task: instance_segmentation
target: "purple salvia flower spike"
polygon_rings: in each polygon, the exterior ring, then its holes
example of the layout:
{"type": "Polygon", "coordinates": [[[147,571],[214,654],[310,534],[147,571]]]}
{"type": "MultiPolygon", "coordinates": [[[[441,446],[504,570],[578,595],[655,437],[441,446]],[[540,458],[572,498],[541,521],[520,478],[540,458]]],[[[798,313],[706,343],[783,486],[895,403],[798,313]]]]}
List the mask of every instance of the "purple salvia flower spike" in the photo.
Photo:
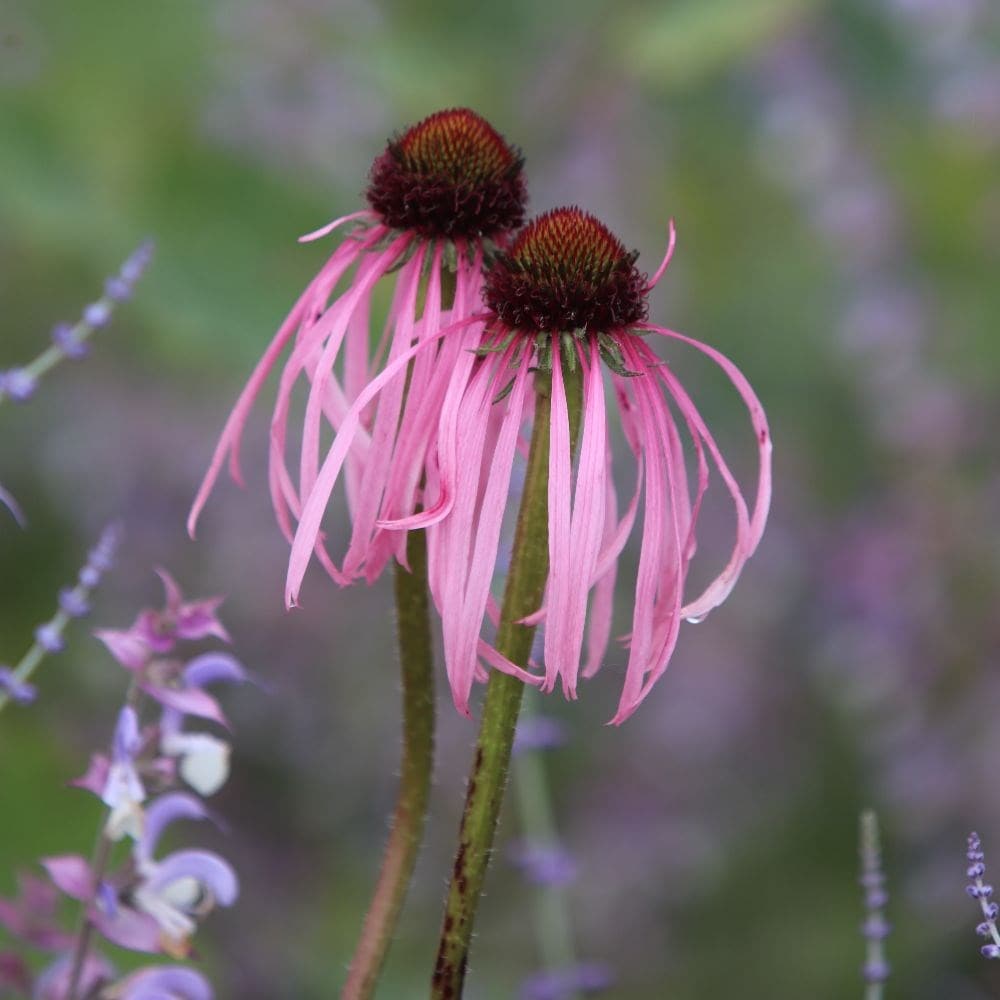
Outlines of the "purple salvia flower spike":
{"type": "Polygon", "coordinates": [[[15,690],[25,690],[27,683],[47,653],[58,652],[63,646],[63,632],[70,620],[85,612],[91,591],[98,584],[105,569],[110,567],[120,536],[120,531],[117,526],[111,526],[103,532],[98,543],[89,555],[87,565],[81,570],[79,581],[75,587],[63,590],[59,596],[59,610],[51,620],[39,626],[35,632],[35,641],[8,676],[6,684],[0,682],[0,711],[9,700],[24,700],[12,697],[15,690]],[[93,565],[95,554],[99,556],[99,566],[93,565]]]}
{"type": "Polygon", "coordinates": [[[978,901],[984,919],[976,928],[978,934],[991,940],[981,947],[981,954],[987,959],[1000,959],[1000,932],[997,925],[998,908],[996,903],[992,902],[993,887],[982,880],[986,872],[985,857],[977,832],[971,832],[967,842],[967,859],[970,863],[967,872],[970,881],[966,888],[968,894],[978,901]]]}
{"type": "Polygon", "coordinates": [[[879,832],[877,818],[873,811],[867,810],[861,814],[859,822],[859,851],[861,870],[859,881],[865,892],[865,919],[862,925],[862,934],[866,941],[866,958],[861,970],[866,987],[865,1000],[882,1000],[883,987],[890,974],[890,967],[885,956],[884,941],[891,929],[884,916],[883,909],[888,900],[882,868],[879,832]]]}
{"type": "Polygon", "coordinates": [[[73,325],[62,323],[56,325],[52,332],[52,344],[27,366],[0,373],[0,403],[6,398],[23,402],[32,395],[39,379],[64,359],[79,359],[86,353],[87,341],[96,330],[107,325],[116,302],[120,302],[127,298],[135,281],[141,274],[149,259],[151,244],[145,244],[126,261],[118,275],[106,282],[103,297],[85,307],[79,320],[73,325]]]}

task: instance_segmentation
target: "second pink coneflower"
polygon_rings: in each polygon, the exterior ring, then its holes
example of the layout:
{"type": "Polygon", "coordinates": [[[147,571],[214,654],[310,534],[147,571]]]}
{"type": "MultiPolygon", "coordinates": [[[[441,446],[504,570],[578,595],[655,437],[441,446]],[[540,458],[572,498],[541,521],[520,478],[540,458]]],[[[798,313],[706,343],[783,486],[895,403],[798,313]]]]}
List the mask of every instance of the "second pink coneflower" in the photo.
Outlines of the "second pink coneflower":
{"type": "Polygon", "coordinates": [[[770,437],[763,408],[745,377],[731,361],[709,345],[648,321],[647,296],[667,268],[674,242],[651,282],[635,268],[636,257],[598,220],[574,207],[552,211],[532,221],[495,260],[485,283],[486,312],[444,329],[401,354],[361,394],[344,418],[302,513],[291,555],[287,599],[294,604],[333,487],[363,428],[358,415],[412,362],[414,367],[438,356],[437,339],[457,347],[446,390],[418,429],[399,423],[396,441],[434,429],[436,443],[428,473],[428,510],[382,521],[383,529],[427,529],[430,589],[442,618],[448,674],[456,707],[467,715],[472,684],[490,664],[551,690],[559,680],[567,697],[576,697],[579,676],[591,676],[600,666],[609,643],[617,563],[643,503],[642,533],[623,690],[613,722],[620,723],[634,711],[669,664],[682,620],[700,620],[725,599],[762,535],[770,501],[770,437]],[[543,672],[530,675],[506,660],[481,637],[484,621],[497,615],[491,590],[515,462],[540,389],[550,396],[548,491],[548,574],[543,605],[530,620],[545,622],[543,672]],[[650,335],[691,346],[713,360],[728,377],[748,408],[759,457],[757,485],[749,505],[702,415],[668,364],[646,342],[650,335]],[[713,464],[732,501],[736,534],[728,563],[702,591],[691,595],[687,576],[696,547],[699,514],[713,464]],[[616,399],[626,440],[635,460],[635,488],[621,514],[610,469],[608,395],[616,399]],[[687,470],[684,437],[690,441],[695,473],[687,470]],[[577,454],[573,431],[579,423],[577,454]]]}

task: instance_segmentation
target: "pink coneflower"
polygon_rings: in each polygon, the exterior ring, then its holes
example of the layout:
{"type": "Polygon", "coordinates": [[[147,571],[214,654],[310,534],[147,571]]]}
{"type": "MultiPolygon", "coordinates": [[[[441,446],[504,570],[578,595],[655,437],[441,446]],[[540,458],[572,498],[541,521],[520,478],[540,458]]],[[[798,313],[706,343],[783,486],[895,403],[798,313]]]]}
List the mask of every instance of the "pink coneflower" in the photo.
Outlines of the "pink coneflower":
{"type": "MultiPolygon", "coordinates": [[[[424,417],[435,425],[436,449],[428,474],[427,510],[384,522],[385,528],[427,527],[430,589],[442,618],[448,674],[456,707],[466,715],[473,679],[485,677],[484,663],[521,675],[549,692],[560,679],[566,696],[576,698],[578,676],[590,677],[601,665],[610,635],[617,560],[634,525],[643,494],[642,538],[623,692],[613,722],[620,723],[633,712],[668,665],[682,620],[700,620],[725,599],[762,535],[770,501],[770,437],[762,405],[737,367],[712,347],[647,321],[647,294],[663,275],[673,250],[673,231],[665,258],[650,282],[635,268],[636,257],[596,219],[574,207],[550,212],[532,221],[496,259],[484,283],[487,312],[439,332],[401,354],[360,395],[344,419],[304,509],[292,550],[286,598],[294,603],[319,530],[319,522],[341,468],[363,429],[358,414],[412,362],[417,367],[440,352],[434,340],[457,347],[445,395],[424,417]],[[491,590],[515,457],[524,450],[523,427],[531,420],[539,377],[551,381],[551,420],[548,489],[549,570],[544,605],[531,620],[545,621],[544,672],[536,676],[518,670],[481,639],[484,618],[497,618],[491,590]],[[752,511],[699,411],[670,367],[653,352],[645,338],[652,334],[693,346],[721,366],[748,408],[759,453],[759,474],[752,511]],[[688,570],[695,552],[698,518],[712,463],[729,493],[735,510],[735,541],[727,565],[700,594],[687,593],[688,570]],[[607,411],[608,387],[617,402],[624,433],[636,461],[636,487],[621,517],[612,476],[607,411]],[[567,386],[582,393],[582,420],[575,463],[567,386]],[[697,470],[692,482],[687,471],[681,431],[690,438],[697,470]]],[[[427,434],[400,422],[396,439],[427,434]]]]}
{"type": "Polygon", "coordinates": [[[191,534],[227,455],[233,478],[240,482],[239,449],[244,426],[255,399],[289,342],[293,346],[282,371],[271,426],[269,483],[278,523],[290,541],[304,503],[315,488],[324,423],[337,430],[354,400],[375,375],[416,343],[432,344],[408,374],[400,371],[382,390],[376,406],[366,409],[346,460],[345,472],[352,527],[349,548],[338,566],[314,533],[317,555],[331,576],[341,584],[362,576],[372,582],[394,554],[405,561],[405,531],[386,532],[377,522],[411,515],[421,504],[426,456],[433,443],[428,418],[441,407],[448,385],[447,372],[461,361],[457,342],[430,340],[442,328],[480,309],[483,261],[522,224],[526,197],[521,156],[482,118],[466,108],[437,112],[394,138],[372,166],[367,193],[369,209],[345,216],[300,239],[301,243],[324,237],[342,224],[353,228],[299,298],[256,367],[228,419],[188,520],[191,534]],[[294,387],[303,374],[309,383],[296,483],[286,461],[289,414],[294,387]],[[373,351],[370,341],[369,316],[373,292],[379,281],[394,273],[395,288],[381,341],[373,351]]]}

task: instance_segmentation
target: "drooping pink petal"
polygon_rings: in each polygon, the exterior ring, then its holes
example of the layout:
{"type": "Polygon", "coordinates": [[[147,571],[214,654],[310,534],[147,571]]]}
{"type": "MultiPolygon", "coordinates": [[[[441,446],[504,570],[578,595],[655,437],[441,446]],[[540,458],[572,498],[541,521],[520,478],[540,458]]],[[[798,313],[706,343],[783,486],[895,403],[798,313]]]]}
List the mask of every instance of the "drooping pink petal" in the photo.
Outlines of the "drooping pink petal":
{"type": "Polygon", "coordinates": [[[225,424],[208,469],[195,497],[187,524],[189,535],[194,538],[198,518],[210,494],[223,464],[228,456],[230,461],[230,472],[237,484],[242,482],[239,464],[239,449],[245,423],[255,400],[287,343],[303,319],[304,307],[315,286],[331,280],[331,272],[341,275],[365,249],[364,244],[349,240],[337,249],[293,307],[250,376],[225,424]]]}
{"type": "MultiPolygon", "coordinates": [[[[727,357],[708,345],[669,329],[649,324],[641,324],[641,328],[688,344],[705,354],[719,365],[735,387],[747,408],[757,441],[759,466],[755,500],[750,518],[744,553],[744,561],[754,552],[762,536],[770,505],[772,483],[771,472],[772,443],[765,413],[758,397],[741,371],[727,357]]],[[[685,608],[685,616],[695,618],[702,617],[725,598],[732,584],[726,579],[715,589],[711,589],[685,608]]]]}
{"type": "Polygon", "coordinates": [[[358,219],[365,219],[376,220],[377,216],[371,210],[365,209],[338,218],[323,226],[318,229],[297,238],[299,243],[308,243],[319,239],[327,235],[346,222],[358,219]]]}
{"type": "Polygon", "coordinates": [[[521,425],[528,375],[525,365],[515,375],[514,385],[505,403],[506,408],[498,439],[492,455],[467,572],[458,625],[458,634],[452,653],[466,669],[450,673],[456,705],[463,714],[468,714],[468,704],[477,652],[481,648],[479,636],[490,595],[490,587],[496,564],[500,533],[509,490],[517,442],[521,425]]]}
{"type": "Polygon", "coordinates": [[[656,286],[666,272],[673,255],[676,243],[676,231],[673,218],[669,221],[668,234],[668,245],[664,257],[656,271],[647,284],[646,289],[647,295],[656,286]]]}
{"type": "Polygon", "coordinates": [[[568,637],[566,633],[570,579],[573,572],[571,544],[571,466],[572,462],[568,408],[560,355],[553,350],[551,381],[551,406],[548,480],[547,484],[549,568],[547,590],[547,611],[544,642],[545,679],[542,690],[548,692],[553,689],[561,664],[561,650],[568,637]]]}
{"type": "Polygon", "coordinates": [[[566,623],[564,634],[558,649],[563,686],[566,697],[575,698],[585,626],[589,593],[595,573],[605,527],[606,477],[608,460],[607,427],[602,368],[597,343],[592,340],[590,344],[590,359],[580,358],[583,374],[583,422],[570,533],[572,548],[572,559],[563,611],[566,623]]]}
{"type": "Polygon", "coordinates": [[[434,572],[431,589],[441,614],[446,666],[456,705],[467,714],[468,695],[476,665],[474,635],[478,635],[481,619],[471,623],[466,620],[464,611],[472,554],[477,531],[475,514],[479,495],[479,471],[483,465],[488,417],[496,391],[496,367],[490,358],[479,363],[457,408],[457,425],[463,428],[457,443],[456,468],[464,470],[454,483],[452,508],[448,517],[434,524],[428,535],[429,546],[435,549],[434,572]]]}
{"type": "Polygon", "coordinates": [[[432,349],[437,340],[454,333],[473,320],[464,320],[444,329],[405,352],[372,380],[351,406],[325,458],[314,488],[304,505],[293,542],[286,585],[286,603],[290,607],[295,605],[303,577],[318,539],[322,517],[347,453],[358,429],[359,417],[365,406],[381,392],[384,386],[402,370],[409,361],[421,351],[432,349]]]}
{"type": "MultiPolygon", "coordinates": [[[[362,476],[357,499],[352,514],[352,536],[342,569],[347,576],[355,576],[364,564],[375,529],[375,524],[394,459],[394,442],[398,434],[406,384],[405,371],[388,384],[380,395],[372,432],[372,443],[362,476]]],[[[403,269],[397,283],[398,308],[389,354],[390,363],[412,346],[417,323],[416,314],[418,288],[427,250],[422,246],[403,269]]]]}
{"type": "MultiPolygon", "coordinates": [[[[623,692],[612,724],[621,724],[640,703],[645,675],[661,662],[664,667],[679,627],[679,612],[683,581],[683,569],[680,557],[682,543],[678,512],[678,480],[683,481],[684,470],[675,467],[662,425],[671,418],[662,394],[650,375],[641,375],[633,380],[637,409],[637,424],[646,472],[646,499],[642,541],[636,585],[632,630],[623,692]],[[669,626],[660,638],[657,625],[663,622],[669,626]]],[[[636,370],[637,359],[626,342],[623,349],[626,363],[636,370]]]]}

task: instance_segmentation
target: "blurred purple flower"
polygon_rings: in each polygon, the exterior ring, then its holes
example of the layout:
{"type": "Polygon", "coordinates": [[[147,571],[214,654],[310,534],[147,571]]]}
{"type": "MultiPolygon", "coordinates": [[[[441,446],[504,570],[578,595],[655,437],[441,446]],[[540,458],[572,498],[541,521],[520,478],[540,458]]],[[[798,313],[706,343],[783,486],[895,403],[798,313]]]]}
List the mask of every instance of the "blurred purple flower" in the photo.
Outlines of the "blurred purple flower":
{"type": "Polygon", "coordinates": [[[187,955],[188,941],[198,922],[216,904],[230,906],[238,895],[238,880],[229,863],[213,853],[201,850],[179,850],[157,860],[152,857],[164,827],[180,818],[205,818],[208,812],[196,799],[181,792],[159,798],[146,812],[145,829],[133,848],[132,865],[116,877],[97,879],[88,862],[78,854],[44,858],[42,863],[55,885],[68,896],[85,904],[89,920],[106,939],[126,949],[150,952],[164,952],[177,958],[187,955]]]}
{"type": "Polygon", "coordinates": [[[518,723],[513,746],[513,753],[543,750],[556,749],[564,745],[567,741],[566,729],[564,724],[554,717],[542,715],[524,715],[518,723]]]}
{"type": "Polygon", "coordinates": [[[141,969],[105,990],[103,996],[108,1000],[212,1000],[214,993],[208,981],[194,969],[176,966],[161,966],[141,969]]]}
{"type": "Polygon", "coordinates": [[[600,963],[582,963],[568,969],[539,973],[532,976],[523,983],[519,995],[521,1000],[571,1000],[579,994],[596,994],[606,991],[614,985],[615,979],[613,972],[608,966],[600,963]]]}
{"type": "Polygon", "coordinates": [[[537,885],[563,886],[573,882],[577,874],[577,865],[572,855],[559,844],[544,844],[519,841],[510,846],[510,860],[528,881],[537,885]]]}
{"type": "MultiPolygon", "coordinates": [[[[69,995],[74,956],[68,952],[59,957],[42,972],[35,983],[32,994],[32,1000],[65,1000],[69,995]]],[[[88,950],[84,958],[76,986],[75,996],[90,998],[95,996],[97,990],[112,979],[115,971],[108,961],[92,950],[88,950]]]]}
{"type": "Polygon", "coordinates": [[[178,585],[171,575],[162,569],[157,569],[165,590],[165,605],[159,612],[149,609],[141,611],[130,628],[125,630],[102,629],[95,632],[116,659],[129,670],[136,671],[146,666],[153,654],[171,653],[178,641],[194,641],[213,636],[230,643],[230,636],[215,614],[223,598],[216,597],[186,602],[178,585]]]}
{"type": "Polygon", "coordinates": [[[58,894],[51,885],[39,878],[21,873],[18,877],[19,894],[13,899],[0,898],[0,924],[9,934],[30,945],[44,950],[57,951],[67,949],[72,942],[72,936],[59,928],[57,922],[58,894]]]}
{"type": "Polygon", "coordinates": [[[982,880],[986,872],[985,856],[981,848],[980,838],[976,832],[971,832],[967,842],[967,859],[969,863],[966,874],[970,881],[966,888],[967,893],[978,901],[982,912],[983,920],[976,928],[978,934],[982,937],[991,939],[991,942],[981,947],[981,954],[988,959],[1000,959],[1000,933],[997,926],[997,918],[1000,913],[1000,906],[992,901],[993,887],[982,880]]]}

